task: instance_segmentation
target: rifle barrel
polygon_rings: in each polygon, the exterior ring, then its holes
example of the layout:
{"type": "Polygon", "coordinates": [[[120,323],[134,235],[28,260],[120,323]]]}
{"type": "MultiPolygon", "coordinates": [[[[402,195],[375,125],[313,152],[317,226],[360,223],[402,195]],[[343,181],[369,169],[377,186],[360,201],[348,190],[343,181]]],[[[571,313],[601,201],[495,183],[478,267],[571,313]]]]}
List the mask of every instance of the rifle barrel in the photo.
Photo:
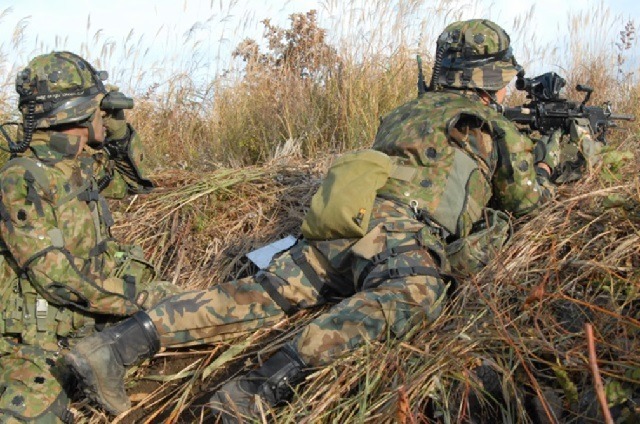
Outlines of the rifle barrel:
{"type": "Polygon", "coordinates": [[[613,120],[620,120],[631,121],[635,121],[635,117],[634,115],[626,114],[611,114],[608,118],[608,119],[613,120]]]}

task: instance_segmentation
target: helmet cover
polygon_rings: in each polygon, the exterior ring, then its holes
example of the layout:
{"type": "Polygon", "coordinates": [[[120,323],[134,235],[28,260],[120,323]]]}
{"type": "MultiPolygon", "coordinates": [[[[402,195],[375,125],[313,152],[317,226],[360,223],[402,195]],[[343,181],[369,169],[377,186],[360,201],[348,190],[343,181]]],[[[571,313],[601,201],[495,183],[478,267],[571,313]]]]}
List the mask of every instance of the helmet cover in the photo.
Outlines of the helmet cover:
{"type": "Polygon", "coordinates": [[[440,62],[435,64],[439,69],[436,85],[458,88],[478,88],[490,91],[497,91],[504,87],[522,70],[512,53],[509,36],[500,26],[489,20],[483,19],[474,19],[452,23],[446,27],[438,39],[437,43],[438,51],[442,51],[440,62]]]}
{"type": "Polygon", "coordinates": [[[16,78],[16,90],[19,95],[19,107],[26,121],[28,113],[32,113],[36,128],[40,129],[65,124],[81,123],[87,121],[99,107],[102,98],[106,92],[103,82],[107,77],[107,73],[103,71],[96,71],[94,67],[84,59],[74,53],[62,51],[45,54],[36,57],[30,61],[26,68],[19,72],[16,78]]]}

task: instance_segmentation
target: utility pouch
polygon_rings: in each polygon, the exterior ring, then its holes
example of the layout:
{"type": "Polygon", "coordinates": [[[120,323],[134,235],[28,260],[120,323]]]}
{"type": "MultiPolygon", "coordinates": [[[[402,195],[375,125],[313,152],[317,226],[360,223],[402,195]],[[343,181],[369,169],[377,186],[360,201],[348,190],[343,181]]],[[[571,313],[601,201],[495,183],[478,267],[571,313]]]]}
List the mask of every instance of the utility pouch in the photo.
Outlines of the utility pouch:
{"type": "Polygon", "coordinates": [[[377,190],[383,186],[392,172],[394,167],[393,161],[387,154],[369,149],[345,154],[336,160],[329,170],[319,189],[312,198],[310,209],[304,219],[301,229],[305,238],[309,240],[324,240],[346,238],[360,238],[367,232],[377,190]]]}
{"type": "Polygon", "coordinates": [[[494,210],[489,208],[485,208],[484,213],[484,219],[478,222],[474,225],[470,234],[451,243],[445,248],[451,268],[451,272],[454,276],[462,278],[470,277],[477,273],[491,261],[510,237],[512,232],[512,228],[509,216],[505,212],[494,210]]]}
{"type": "Polygon", "coordinates": [[[0,332],[2,335],[17,336],[22,335],[25,328],[24,317],[24,312],[26,307],[22,296],[20,284],[19,269],[4,242],[0,238],[0,296],[1,306],[0,332]]]}
{"type": "Polygon", "coordinates": [[[114,271],[112,277],[120,278],[137,286],[147,283],[155,279],[157,274],[155,267],[144,258],[144,253],[141,247],[136,245],[121,245],[119,251],[115,252],[116,266],[114,271]]]}
{"type": "Polygon", "coordinates": [[[21,335],[25,327],[23,320],[24,301],[19,292],[19,288],[16,287],[16,291],[11,287],[9,295],[3,297],[2,326],[2,334],[14,336],[21,335]]]}

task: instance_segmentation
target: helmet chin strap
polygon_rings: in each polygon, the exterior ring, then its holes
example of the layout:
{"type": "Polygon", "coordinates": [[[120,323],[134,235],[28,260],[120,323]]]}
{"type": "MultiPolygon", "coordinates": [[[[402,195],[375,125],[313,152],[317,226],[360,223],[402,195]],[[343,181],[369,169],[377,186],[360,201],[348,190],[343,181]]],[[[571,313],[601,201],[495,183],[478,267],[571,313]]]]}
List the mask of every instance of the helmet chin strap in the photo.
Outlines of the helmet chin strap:
{"type": "Polygon", "coordinates": [[[470,88],[480,94],[482,99],[487,102],[487,105],[496,108],[496,107],[501,109],[502,105],[498,102],[495,91],[488,91],[482,88],[476,87],[472,88],[470,88]]]}

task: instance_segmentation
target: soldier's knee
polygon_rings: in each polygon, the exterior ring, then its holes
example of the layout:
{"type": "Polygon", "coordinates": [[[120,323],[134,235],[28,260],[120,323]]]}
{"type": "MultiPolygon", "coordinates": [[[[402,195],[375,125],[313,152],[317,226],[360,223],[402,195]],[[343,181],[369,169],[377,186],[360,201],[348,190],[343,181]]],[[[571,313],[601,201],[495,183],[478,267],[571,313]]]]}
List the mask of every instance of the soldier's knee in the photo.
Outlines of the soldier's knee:
{"type": "Polygon", "coordinates": [[[69,376],[56,365],[56,354],[36,347],[23,345],[18,347],[16,351],[4,356],[0,365],[0,423],[10,422],[47,424],[51,423],[72,422],[72,416],[68,409],[69,401],[66,390],[69,386],[69,376]]]}
{"type": "MultiPolygon", "coordinates": [[[[45,390],[37,391],[25,389],[21,387],[12,387],[6,386],[0,389],[0,423],[5,424],[48,424],[71,423],[74,421],[73,415],[68,408],[69,400],[64,390],[61,387],[53,388],[58,390],[54,392],[45,390]]],[[[39,380],[36,378],[33,383],[37,385],[39,380]]]]}
{"type": "Polygon", "coordinates": [[[439,278],[416,275],[408,277],[401,281],[390,282],[380,287],[377,299],[392,336],[401,338],[415,326],[434,321],[441,313],[446,294],[444,282],[439,278]]]}

